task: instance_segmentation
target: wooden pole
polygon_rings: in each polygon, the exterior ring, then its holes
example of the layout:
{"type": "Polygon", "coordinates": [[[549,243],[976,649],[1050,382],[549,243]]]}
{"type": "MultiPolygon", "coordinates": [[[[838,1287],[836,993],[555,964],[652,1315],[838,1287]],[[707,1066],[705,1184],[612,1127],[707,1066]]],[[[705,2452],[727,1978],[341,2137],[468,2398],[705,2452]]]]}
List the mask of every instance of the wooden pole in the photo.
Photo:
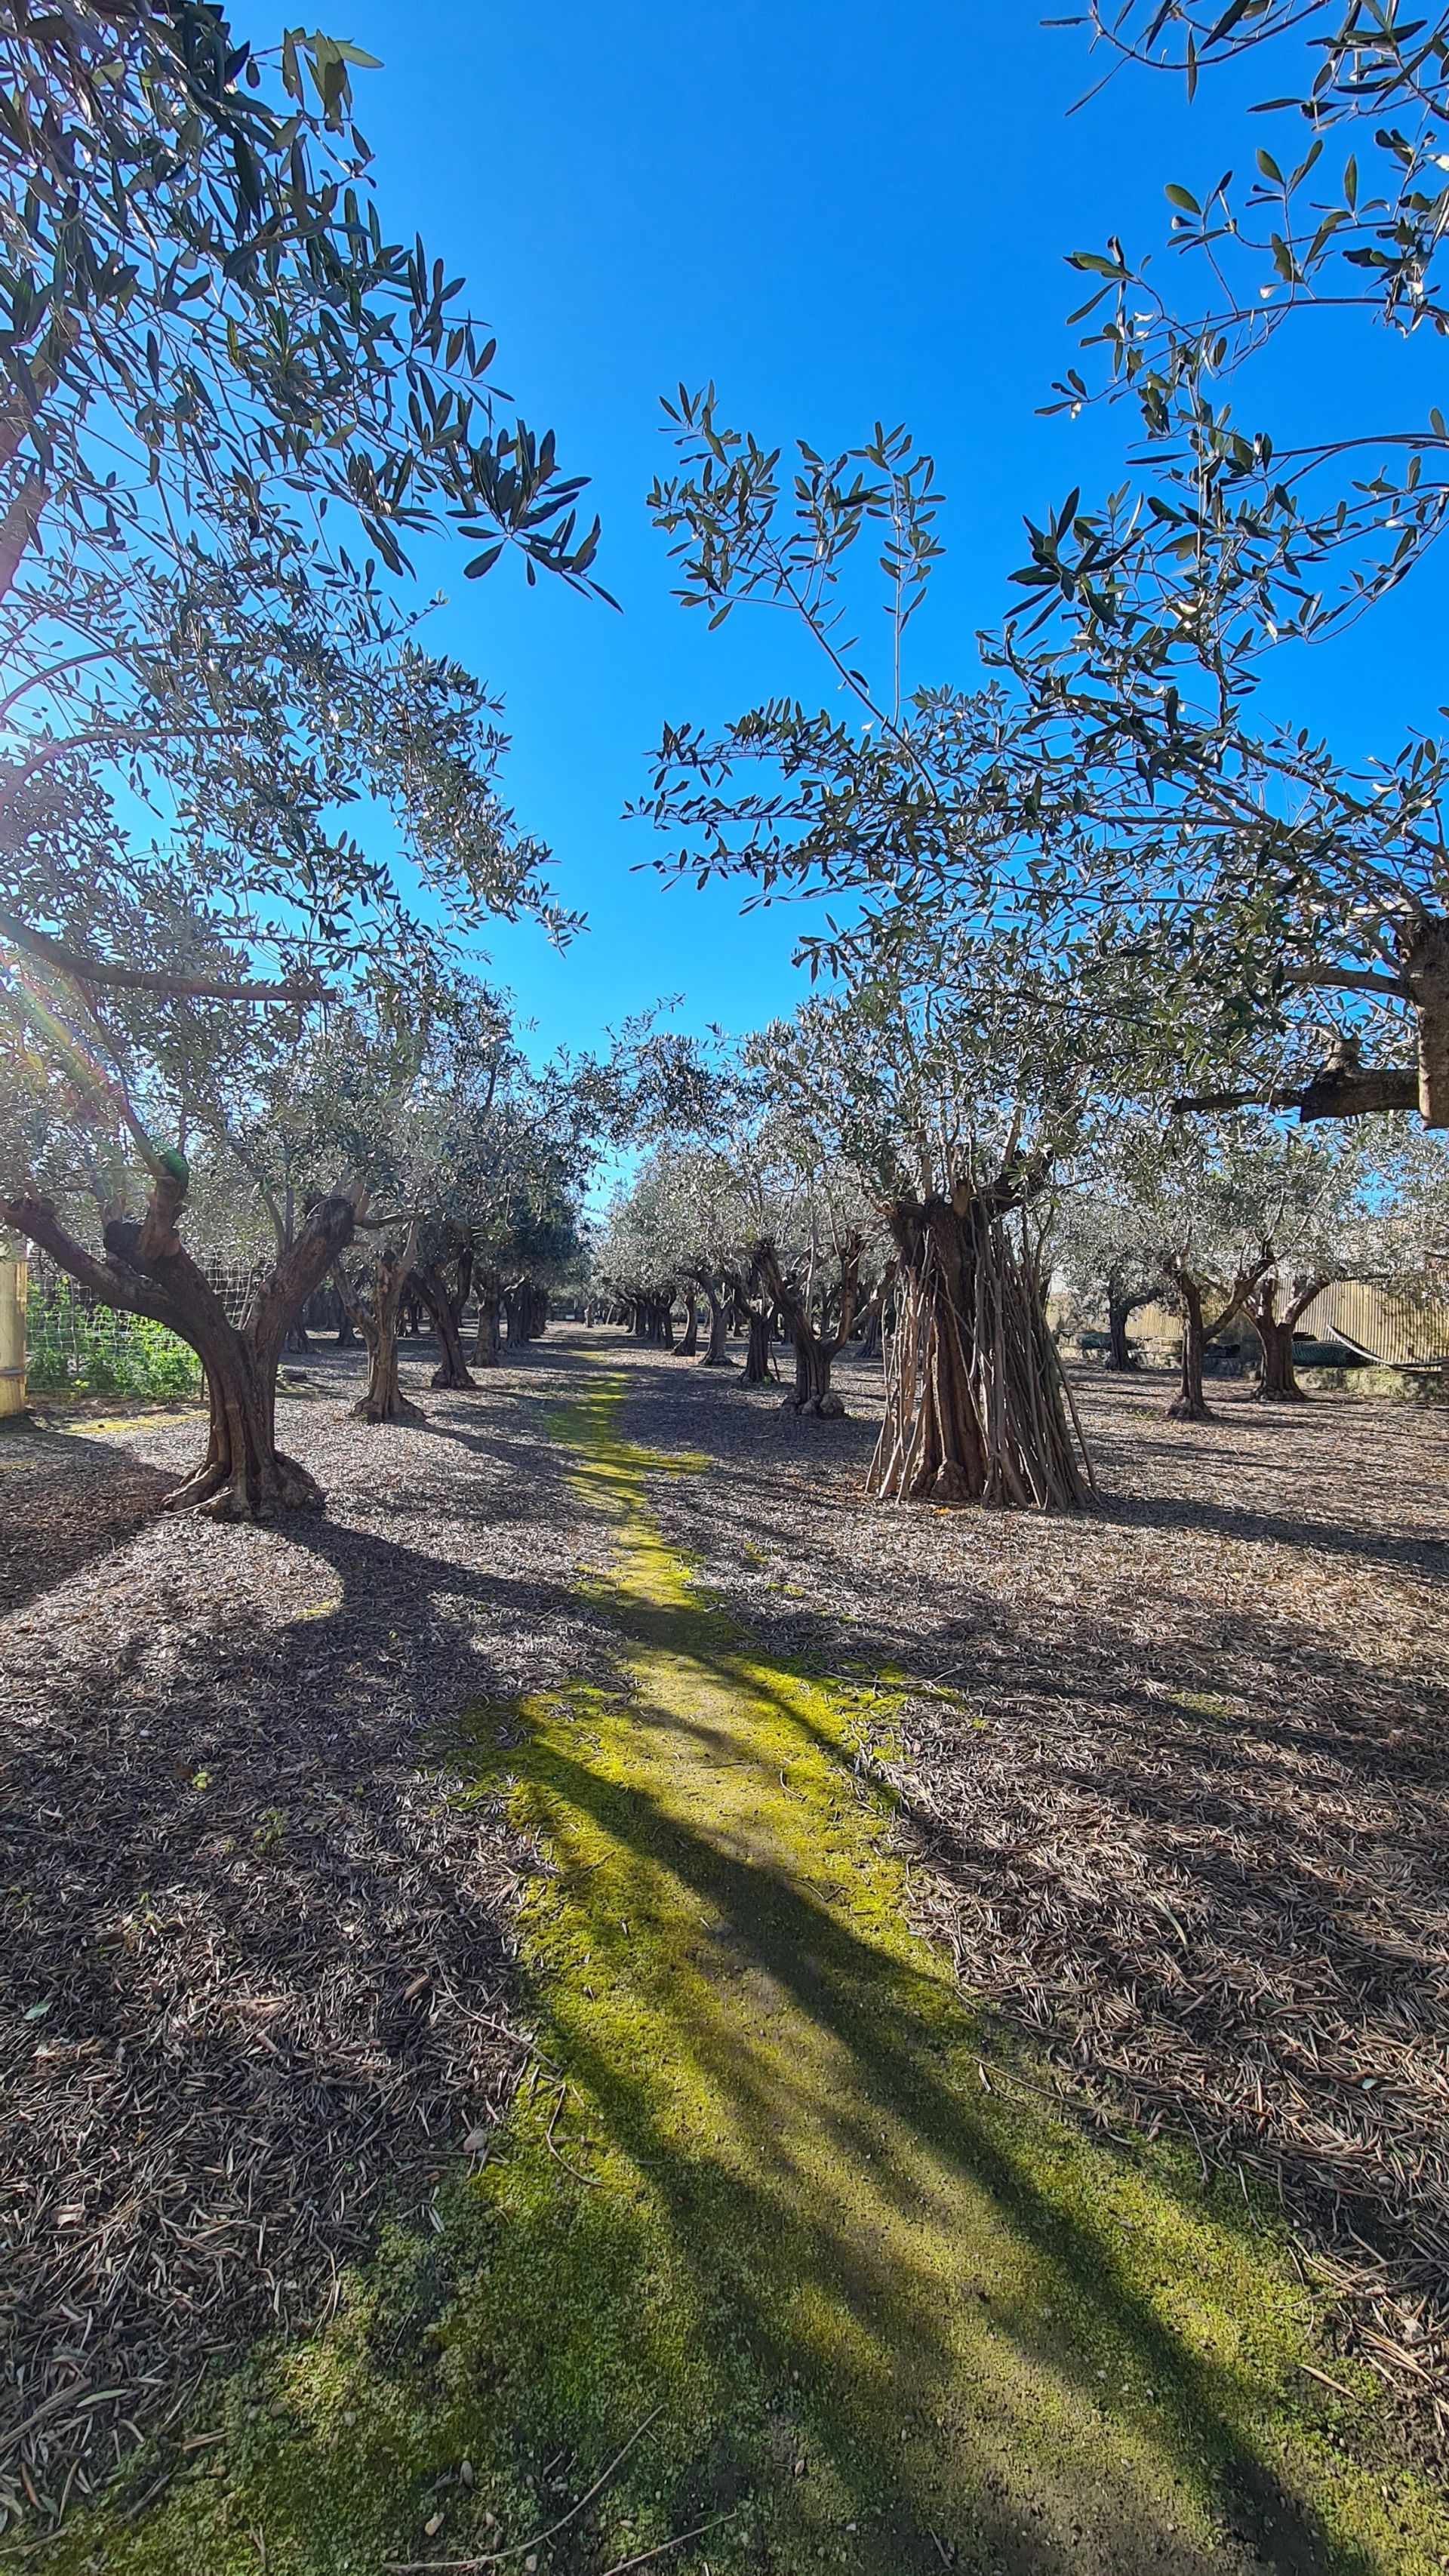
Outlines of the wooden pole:
{"type": "Polygon", "coordinates": [[[26,1305],[28,1265],[24,1260],[0,1257],[0,1419],[22,1414],[25,1410],[26,1386],[26,1305]]]}

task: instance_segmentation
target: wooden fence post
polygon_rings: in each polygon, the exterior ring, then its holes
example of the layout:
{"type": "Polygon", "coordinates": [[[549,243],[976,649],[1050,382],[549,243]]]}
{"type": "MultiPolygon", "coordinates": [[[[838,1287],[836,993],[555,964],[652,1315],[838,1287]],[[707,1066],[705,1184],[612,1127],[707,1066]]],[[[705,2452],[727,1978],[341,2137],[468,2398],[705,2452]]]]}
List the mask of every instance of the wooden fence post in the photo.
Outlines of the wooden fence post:
{"type": "Polygon", "coordinates": [[[26,1304],[28,1265],[24,1260],[0,1257],[0,1419],[23,1414],[26,1408],[26,1304]]]}

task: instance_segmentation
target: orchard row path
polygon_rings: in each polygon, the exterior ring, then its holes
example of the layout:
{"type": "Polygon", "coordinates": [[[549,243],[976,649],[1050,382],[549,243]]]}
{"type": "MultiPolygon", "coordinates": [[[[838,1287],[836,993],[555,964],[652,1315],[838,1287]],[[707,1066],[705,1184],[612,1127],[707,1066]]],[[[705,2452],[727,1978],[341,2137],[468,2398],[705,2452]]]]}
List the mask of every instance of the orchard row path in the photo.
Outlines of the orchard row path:
{"type": "MultiPolygon", "coordinates": [[[[60,2546],[76,2564],[153,2571],[518,2566],[595,2576],[659,2558],[689,2570],[1058,2570],[1429,2569],[1449,2550],[1449,2521],[1427,2484],[1389,2463],[1377,2379],[1321,2346],[1322,2311],[1285,2229],[1235,2174],[1212,2180],[1190,2147],[1069,2117],[1037,2060],[959,1990],[948,1950],[918,1934],[894,1795],[895,1726],[922,1682],[908,1667],[740,1621],[661,1526],[708,1460],[632,1440],[671,1363],[619,1364],[609,1337],[570,1334],[549,1347],[539,1424],[583,1514],[582,1654],[540,1687],[478,1700],[447,1731],[452,1808],[527,1858],[518,1924],[527,2069],[500,2124],[479,2127],[419,2223],[399,2218],[349,2277],[322,2328],[282,2340],[210,2388],[189,2438],[199,2455],[157,2501],[83,2516],[60,2546]]],[[[933,1679],[932,1702],[969,1728],[968,1703],[933,1679]]]]}

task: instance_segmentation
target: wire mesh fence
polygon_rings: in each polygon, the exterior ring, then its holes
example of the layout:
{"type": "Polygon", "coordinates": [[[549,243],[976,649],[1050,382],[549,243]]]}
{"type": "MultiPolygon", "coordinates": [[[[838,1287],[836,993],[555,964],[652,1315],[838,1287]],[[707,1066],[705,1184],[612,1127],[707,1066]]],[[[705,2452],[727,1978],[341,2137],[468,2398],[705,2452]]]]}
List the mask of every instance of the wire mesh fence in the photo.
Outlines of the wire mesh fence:
{"type": "MultiPolygon", "coordinates": [[[[119,1395],[166,1401],[198,1395],[203,1381],[200,1363],[188,1345],[152,1319],[109,1308],[42,1255],[31,1259],[26,1302],[26,1384],[29,1393],[119,1395]]],[[[233,1322],[241,1320],[253,1275],[250,1265],[206,1265],[206,1274],[233,1322]]]]}

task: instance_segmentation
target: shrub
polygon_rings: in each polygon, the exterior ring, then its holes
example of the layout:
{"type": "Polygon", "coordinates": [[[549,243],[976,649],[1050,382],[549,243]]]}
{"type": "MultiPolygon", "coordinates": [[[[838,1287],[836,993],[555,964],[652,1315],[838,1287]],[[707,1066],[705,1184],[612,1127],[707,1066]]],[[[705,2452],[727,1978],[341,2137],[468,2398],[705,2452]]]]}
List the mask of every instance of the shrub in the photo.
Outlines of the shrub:
{"type": "Polygon", "coordinates": [[[30,1392],[43,1393],[71,1392],[168,1401],[197,1395],[203,1382],[200,1364],[190,1347],[150,1318],[85,1308],[67,1286],[45,1287],[32,1283],[27,1307],[27,1381],[30,1392]]]}

